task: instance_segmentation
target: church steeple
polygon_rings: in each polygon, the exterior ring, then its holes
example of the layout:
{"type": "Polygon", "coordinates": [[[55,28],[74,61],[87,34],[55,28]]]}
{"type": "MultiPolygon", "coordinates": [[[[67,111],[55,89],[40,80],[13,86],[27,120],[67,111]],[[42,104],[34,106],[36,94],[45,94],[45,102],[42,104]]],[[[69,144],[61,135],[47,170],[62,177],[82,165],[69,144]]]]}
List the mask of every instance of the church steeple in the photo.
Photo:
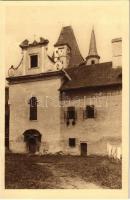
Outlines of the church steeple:
{"type": "Polygon", "coordinates": [[[98,64],[99,62],[100,57],[97,52],[96,41],[94,30],[94,28],[93,28],[91,33],[91,37],[90,41],[89,50],[88,56],[86,58],[86,64],[89,65],[94,64],[98,64]]]}

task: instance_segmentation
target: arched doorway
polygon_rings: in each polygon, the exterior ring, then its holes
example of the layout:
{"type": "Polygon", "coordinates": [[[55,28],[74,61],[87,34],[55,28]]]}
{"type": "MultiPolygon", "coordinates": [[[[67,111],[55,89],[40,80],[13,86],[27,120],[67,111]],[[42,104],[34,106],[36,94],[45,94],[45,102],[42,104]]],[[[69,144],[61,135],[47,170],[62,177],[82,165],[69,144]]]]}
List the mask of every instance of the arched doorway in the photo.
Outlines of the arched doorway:
{"type": "Polygon", "coordinates": [[[30,130],[26,130],[23,134],[24,136],[24,140],[26,143],[28,152],[30,153],[34,153],[33,154],[39,151],[41,140],[41,136],[40,132],[34,129],[28,129],[30,130]]]}

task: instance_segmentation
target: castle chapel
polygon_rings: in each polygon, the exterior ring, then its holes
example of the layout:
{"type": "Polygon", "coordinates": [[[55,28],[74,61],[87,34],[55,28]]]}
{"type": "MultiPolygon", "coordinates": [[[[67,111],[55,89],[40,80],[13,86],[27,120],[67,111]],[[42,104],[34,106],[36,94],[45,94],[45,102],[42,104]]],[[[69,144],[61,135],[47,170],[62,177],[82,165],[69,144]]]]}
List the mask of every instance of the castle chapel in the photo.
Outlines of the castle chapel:
{"type": "Polygon", "coordinates": [[[112,61],[100,63],[100,55],[98,55],[94,30],[92,30],[90,40],[89,51],[87,57],[83,58],[80,52],[72,27],[70,25],[62,28],[61,32],[58,39],[54,45],[54,49],[52,57],[48,55],[48,40],[41,37],[38,41],[34,40],[32,43],[26,39],[19,45],[22,51],[22,58],[19,65],[17,67],[11,66],[9,70],[7,79],[9,86],[9,99],[8,103],[10,112],[9,121],[9,147],[12,152],[17,153],[29,153],[52,154],[59,153],[69,155],[81,155],[86,156],[92,154],[96,154],[105,155],[107,151],[107,143],[113,143],[116,145],[121,143],[121,130],[122,121],[121,117],[122,99],[122,71],[121,56],[122,58],[121,45],[122,41],[121,38],[112,39],[112,61]]]}

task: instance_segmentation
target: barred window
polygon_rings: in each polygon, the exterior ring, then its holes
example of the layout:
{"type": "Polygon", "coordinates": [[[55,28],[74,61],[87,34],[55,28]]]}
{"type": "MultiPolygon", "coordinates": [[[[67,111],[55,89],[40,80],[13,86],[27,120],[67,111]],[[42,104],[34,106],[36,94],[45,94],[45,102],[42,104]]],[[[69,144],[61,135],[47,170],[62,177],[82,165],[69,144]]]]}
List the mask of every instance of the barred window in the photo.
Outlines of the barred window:
{"type": "Polygon", "coordinates": [[[36,97],[32,97],[30,100],[29,105],[30,103],[30,120],[37,120],[37,98],[36,97]]]}

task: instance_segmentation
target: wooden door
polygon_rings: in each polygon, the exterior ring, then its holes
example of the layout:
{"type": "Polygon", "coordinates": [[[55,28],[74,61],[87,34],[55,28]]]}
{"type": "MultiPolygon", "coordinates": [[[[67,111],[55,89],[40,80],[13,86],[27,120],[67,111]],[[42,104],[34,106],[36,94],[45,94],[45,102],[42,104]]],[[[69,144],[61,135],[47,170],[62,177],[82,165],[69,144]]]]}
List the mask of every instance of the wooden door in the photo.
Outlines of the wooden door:
{"type": "Polygon", "coordinates": [[[87,143],[82,143],[80,144],[81,146],[81,156],[87,156],[87,143]]]}
{"type": "Polygon", "coordinates": [[[29,152],[34,154],[36,152],[37,148],[36,142],[35,138],[31,138],[28,142],[28,144],[29,152]]]}

